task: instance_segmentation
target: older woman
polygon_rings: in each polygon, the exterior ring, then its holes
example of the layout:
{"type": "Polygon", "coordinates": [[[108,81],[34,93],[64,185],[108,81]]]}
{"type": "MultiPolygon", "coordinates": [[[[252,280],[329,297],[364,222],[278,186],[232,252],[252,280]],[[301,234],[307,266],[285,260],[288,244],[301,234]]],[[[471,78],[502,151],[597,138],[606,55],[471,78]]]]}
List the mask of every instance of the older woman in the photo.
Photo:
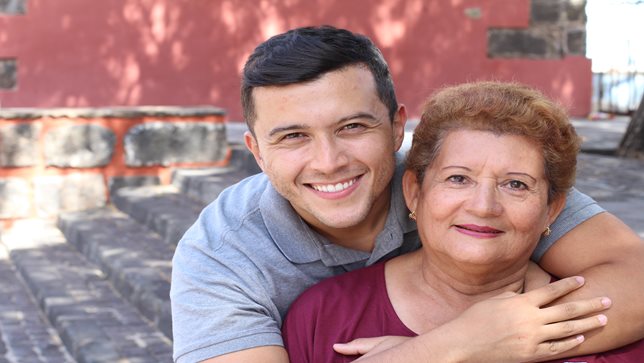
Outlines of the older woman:
{"type": "MultiPolygon", "coordinates": [[[[421,121],[416,129],[403,180],[403,190],[411,218],[417,220],[422,249],[380,264],[324,281],[307,291],[292,305],[283,327],[284,338],[292,362],[350,361],[355,358],[332,353],[332,344],[361,337],[391,335],[412,336],[429,331],[450,321],[476,303],[503,293],[522,293],[550,283],[551,277],[531,265],[529,260],[541,235],[549,233],[549,226],[563,208],[566,195],[573,184],[579,141],[563,110],[535,90],[517,84],[482,82],[447,88],[434,95],[425,106],[421,121]]],[[[644,359],[643,344],[637,344],[624,351],[607,353],[622,359],[644,359]]],[[[540,357],[506,354],[510,361],[540,357]]],[[[605,316],[585,318],[592,325],[591,319],[605,323],[605,316]]],[[[597,357],[584,357],[588,362],[597,357]]],[[[580,331],[571,331],[573,337],[580,331]]]]}

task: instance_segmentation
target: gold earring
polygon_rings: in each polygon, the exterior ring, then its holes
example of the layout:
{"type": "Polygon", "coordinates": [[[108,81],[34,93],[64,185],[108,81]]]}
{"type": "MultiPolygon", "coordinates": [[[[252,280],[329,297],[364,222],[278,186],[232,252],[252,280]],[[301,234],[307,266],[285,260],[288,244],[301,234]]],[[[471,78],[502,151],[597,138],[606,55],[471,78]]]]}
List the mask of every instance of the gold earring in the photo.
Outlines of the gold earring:
{"type": "Polygon", "coordinates": [[[411,211],[413,212],[410,212],[408,216],[409,218],[410,219],[414,221],[416,221],[416,215],[415,211],[411,211]]]}
{"type": "Polygon", "coordinates": [[[551,226],[547,226],[544,232],[543,233],[544,236],[548,236],[550,235],[552,231],[550,227],[551,226]]]}

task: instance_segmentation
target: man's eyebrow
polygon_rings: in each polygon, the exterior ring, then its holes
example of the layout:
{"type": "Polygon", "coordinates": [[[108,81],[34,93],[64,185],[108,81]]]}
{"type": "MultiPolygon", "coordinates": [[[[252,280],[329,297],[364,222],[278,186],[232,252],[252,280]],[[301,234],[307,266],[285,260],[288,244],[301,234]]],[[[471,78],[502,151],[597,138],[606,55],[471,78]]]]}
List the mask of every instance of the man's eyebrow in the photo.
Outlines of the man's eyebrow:
{"type": "MultiPolygon", "coordinates": [[[[378,120],[373,114],[365,112],[360,112],[353,114],[340,118],[337,123],[341,123],[355,119],[364,119],[372,123],[376,123],[378,120]]],[[[311,127],[303,124],[293,124],[286,126],[273,128],[268,135],[269,137],[273,137],[274,135],[295,130],[305,130],[311,127]]]]}
{"type": "Polygon", "coordinates": [[[299,130],[308,129],[309,127],[305,125],[301,124],[295,124],[291,125],[280,127],[273,128],[269,133],[268,136],[271,137],[277,134],[295,130],[299,130]]]}
{"type": "Polygon", "coordinates": [[[352,114],[341,118],[338,122],[339,123],[355,119],[365,119],[369,121],[374,122],[378,120],[373,114],[365,112],[357,112],[359,113],[352,114]]]}

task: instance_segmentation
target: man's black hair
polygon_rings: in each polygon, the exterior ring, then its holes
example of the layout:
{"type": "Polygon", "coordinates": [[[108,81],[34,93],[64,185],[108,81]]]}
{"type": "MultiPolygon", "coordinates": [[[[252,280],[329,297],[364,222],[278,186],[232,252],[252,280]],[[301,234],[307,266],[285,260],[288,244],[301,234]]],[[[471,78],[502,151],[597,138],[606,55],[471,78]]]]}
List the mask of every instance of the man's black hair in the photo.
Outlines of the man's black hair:
{"type": "Polygon", "coordinates": [[[244,119],[252,133],[256,117],[252,95],[252,91],[256,87],[294,84],[316,80],[326,73],[354,65],[364,65],[369,69],[375,80],[378,96],[389,111],[389,116],[392,121],[398,106],[391,77],[388,66],[380,51],[370,39],[365,36],[330,26],[296,28],[272,37],[259,45],[248,58],[243,70],[241,96],[244,119]]]}

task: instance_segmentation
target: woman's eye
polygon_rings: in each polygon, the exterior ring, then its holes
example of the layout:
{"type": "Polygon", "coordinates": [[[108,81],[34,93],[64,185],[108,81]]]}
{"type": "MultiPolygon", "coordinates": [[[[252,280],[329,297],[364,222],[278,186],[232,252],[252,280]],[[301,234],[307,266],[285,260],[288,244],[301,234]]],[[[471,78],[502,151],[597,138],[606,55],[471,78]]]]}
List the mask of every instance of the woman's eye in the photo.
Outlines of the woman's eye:
{"type": "Polygon", "coordinates": [[[527,190],[528,188],[528,186],[524,183],[520,181],[516,180],[512,180],[508,182],[508,186],[512,189],[521,190],[527,190]]]}
{"type": "Polygon", "coordinates": [[[453,183],[462,184],[466,182],[466,177],[461,175],[452,175],[447,178],[448,181],[453,183]]]}

